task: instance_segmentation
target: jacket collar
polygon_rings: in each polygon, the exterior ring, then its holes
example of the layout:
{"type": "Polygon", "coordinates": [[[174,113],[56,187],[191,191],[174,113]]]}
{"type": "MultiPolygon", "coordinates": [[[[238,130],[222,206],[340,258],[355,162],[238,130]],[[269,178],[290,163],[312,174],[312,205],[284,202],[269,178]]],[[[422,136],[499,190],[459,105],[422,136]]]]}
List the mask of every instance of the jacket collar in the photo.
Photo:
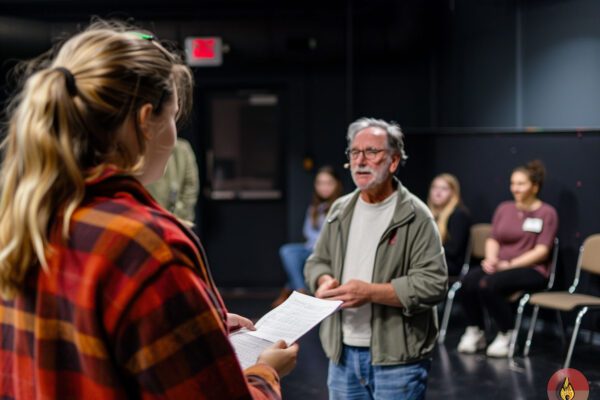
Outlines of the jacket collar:
{"type": "Polygon", "coordinates": [[[93,197],[99,194],[115,193],[121,191],[127,192],[136,198],[140,203],[158,210],[164,211],[162,207],[149,193],[142,183],[129,172],[123,170],[113,165],[108,164],[99,166],[95,169],[87,171],[85,180],[86,192],[86,197],[93,197]]]}
{"type": "MultiPolygon", "coordinates": [[[[400,180],[393,176],[393,183],[396,188],[396,194],[398,197],[394,212],[390,226],[402,225],[412,219],[415,213],[415,207],[411,198],[410,192],[401,184],[400,180]]],[[[328,218],[328,222],[331,222],[338,218],[343,222],[349,223],[360,194],[360,190],[356,189],[354,192],[345,198],[335,212],[328,218]]]]}

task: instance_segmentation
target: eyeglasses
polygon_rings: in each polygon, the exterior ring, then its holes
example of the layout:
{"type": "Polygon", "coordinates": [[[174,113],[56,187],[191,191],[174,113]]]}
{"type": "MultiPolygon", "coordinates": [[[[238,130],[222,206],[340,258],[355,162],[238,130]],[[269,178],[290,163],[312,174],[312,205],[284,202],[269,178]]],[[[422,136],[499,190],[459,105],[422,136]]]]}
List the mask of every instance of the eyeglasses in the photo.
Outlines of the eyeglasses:
{"type": "Polygon", "coordinates": [[[362,153],[365,159],[370,160],[375,160],[378,156],[379,153],[386,151],[386,149],[369,148],[370,147],[363,150],[353,149],[347,149],[345,153],[349,160],[354,160],[358,159],[359,155],[362,153]]]}

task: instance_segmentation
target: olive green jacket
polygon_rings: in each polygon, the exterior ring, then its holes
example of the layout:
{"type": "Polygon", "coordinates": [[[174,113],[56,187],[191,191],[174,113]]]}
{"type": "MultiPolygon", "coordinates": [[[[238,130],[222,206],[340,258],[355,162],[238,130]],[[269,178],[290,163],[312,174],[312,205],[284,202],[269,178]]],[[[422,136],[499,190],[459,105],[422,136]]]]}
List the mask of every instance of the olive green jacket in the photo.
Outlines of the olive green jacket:
{"type": "Polygon", "coordinates": [[[160,204],[166,209],[180,218],[190,222],[194,222],[195,216],[195,209],[199,192],[199,174],[195,156],[190,144],[186,139],[178,138],[175,146],[167,164],[165,172],[162,178],[157,181],[145,186],[148,190],[157,201],[160,204]]]}
{"type": "MultiPolygon", "coordinates": [[[[429,357],[435,345],[438,333],[438,325],[435,305],[444,298],[447,287],[447,271],[443,249],[436,225],[430,212],[425,204],[401,185],[399,181],[395,181],[398,199],[392,220],[380,240],[377,248],[372,283],[391,283],[403,307],[395,307],[372,303],[372,320],[371,357],[373,365],[394,365],[415,362],[429,357]]],[[[356,191],[337,200],[332,206],[315,247],[305,266],[305,276],[308,287],[315,293],[318,278],[327,273],[341,281],[348,238],[354,208],[360,192],[356,191]]],[[[342,349],[342,333],[341,312],[334,314],[321,324],[320,334],[323,347],[327,356],[337,364],[340,360],[342,349]]]]}

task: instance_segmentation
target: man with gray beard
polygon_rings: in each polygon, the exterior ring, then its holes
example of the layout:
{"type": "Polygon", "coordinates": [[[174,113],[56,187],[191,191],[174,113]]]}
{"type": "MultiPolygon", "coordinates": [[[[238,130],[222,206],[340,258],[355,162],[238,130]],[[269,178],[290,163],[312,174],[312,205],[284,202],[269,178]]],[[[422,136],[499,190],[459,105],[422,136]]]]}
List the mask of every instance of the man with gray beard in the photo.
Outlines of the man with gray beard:
{"type": "Polygon", "coordinates": [[[377,119],[362,118],[349,125],[347,136],[349,146],[346,152],[356,190],[336,201],[331,208],[313,253],[305,264],[306,283],[317,298],[343,300],[342,312],[335,314],[322,323],[320,332],[323,348],[330,361],[328,379],[330,399],[424,399],[432,352],[439,331],[435,306],[444,297],[447,286],[447,274],[442,244],[433,218],[426,205],[406,189],[394,175],[401,162],[406,159],[402,132],[398,125],[377,119]]]}

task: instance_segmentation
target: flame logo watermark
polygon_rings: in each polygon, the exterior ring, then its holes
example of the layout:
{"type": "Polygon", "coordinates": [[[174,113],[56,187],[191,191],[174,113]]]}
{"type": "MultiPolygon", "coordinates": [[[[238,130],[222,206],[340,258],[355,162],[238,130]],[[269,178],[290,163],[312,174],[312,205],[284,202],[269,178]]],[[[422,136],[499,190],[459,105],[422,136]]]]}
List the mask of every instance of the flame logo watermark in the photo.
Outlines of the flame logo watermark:
{"type": "Polygon", "coordinates": [[[575,393],[573,387],[569,382],[569,381],[568,377],[565,377],[565,380],[563,385],[561,389],[560,390],[560,396],[562,400],[573,400],[575,396],[575,393]]]}
{"type": "Polygon", "coordinates": [[[549,400],[588,400],[590,393],[589,382],[585,376],[578,370],[571,368],[557,370],[550,378],[547,385],[547,394],[549,400]]]}

